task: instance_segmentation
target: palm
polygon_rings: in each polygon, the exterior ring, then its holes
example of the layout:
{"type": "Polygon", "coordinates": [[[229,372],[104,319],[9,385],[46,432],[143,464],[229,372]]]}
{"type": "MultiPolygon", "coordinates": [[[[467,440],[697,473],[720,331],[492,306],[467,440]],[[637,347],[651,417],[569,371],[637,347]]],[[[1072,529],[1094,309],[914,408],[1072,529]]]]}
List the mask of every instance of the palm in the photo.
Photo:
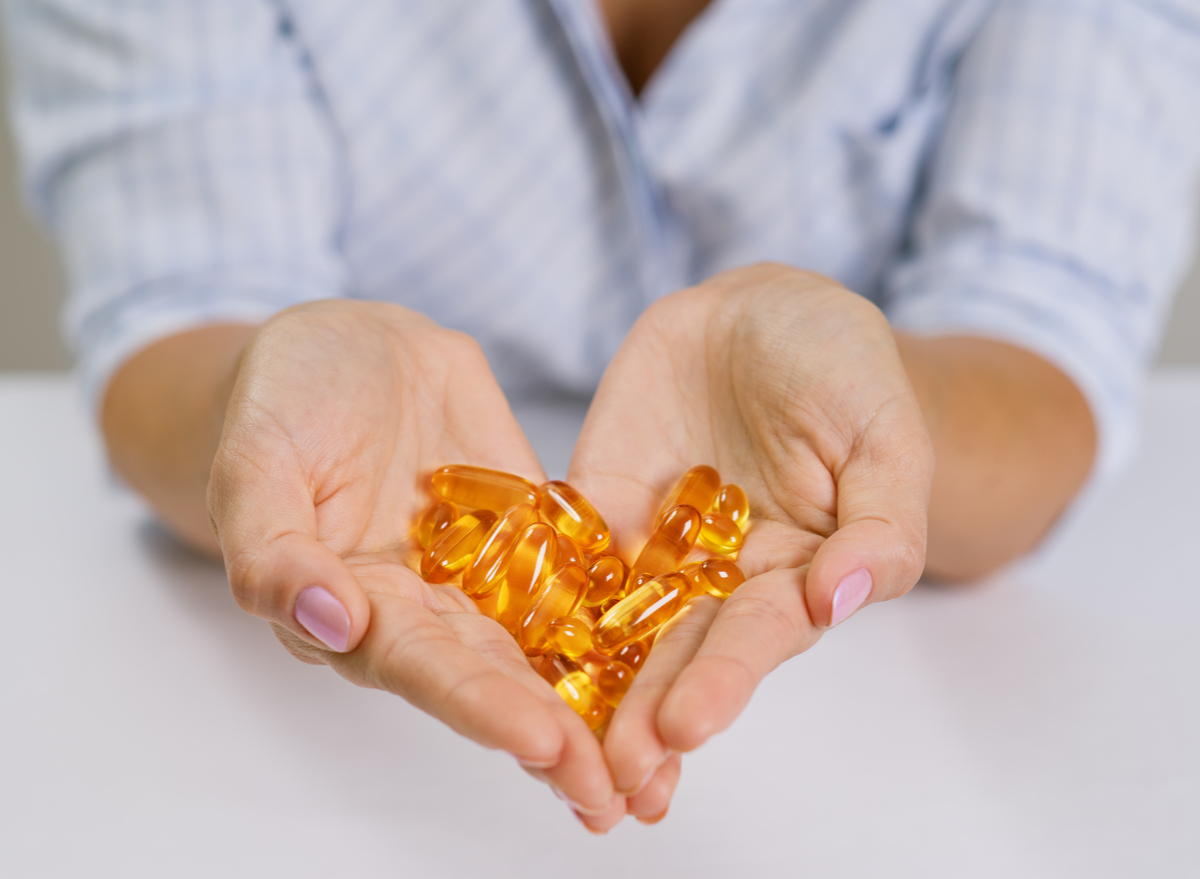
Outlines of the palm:
{"type": "Polygon", "coordinates": [[[328,663],[352,681],[397,693],[483,745],[504,749],[547,770],[540,775],[580,802],[608,804],[612,785],[594,736],[532,669],[513,639],[497,624],[481,615],[457,589],[425,584],[411,569],[417,548],[411,526],[430,497],[423,483],[429,472],[449,461],[495,468],[543,481],[541,468],[474,342],[391,306],[335,303],[308,307],[275,320],[250,346],[228,411],[226,431],[214,470],[214,504],[232,581],[245,581],[243,605],[261,600],[253,578],[282,580],[285,595],[315,581],[350,609],[356,630],[347,653],[324,651],[296,636],[292,626],[276,623],[282,641],[301,658],[328,663]]]}
{"type": "MultiPolygon", "coordinates": [[[[870,494],[893,475],[872,460],[895,442],[899,460],[913,459],[906,444],[919,451],[924,429],[885,326],[847,292],[824,280],[772,267],[758,267],[729,274],[660,301],[643,315],[609,367],[587,418],[572,465],[572,478],[607,516],[625,553],[640,546],[672,481],[694,464],[709,463],[748,492],[754,523],[738,561],[750,579],[721,606],[708,599],[693,603],[679,623],[660,634],[651,657],[614,718],[605,747],[619,788],[629,787],[672,750],[689,750],[729,724],[747,701],[759,679],[781,661],[813,645],[829,622],[832,590],[827,572],[851,562],[865,567],[862,535],[885,531],[870,494]]],[[[920,507],[921,466],[911,469],[920,507]]],[[[910,586],[920,568],[903,573],[910,586]]],[[[884,532],[880,546],[896,540],[884,532]]]]}

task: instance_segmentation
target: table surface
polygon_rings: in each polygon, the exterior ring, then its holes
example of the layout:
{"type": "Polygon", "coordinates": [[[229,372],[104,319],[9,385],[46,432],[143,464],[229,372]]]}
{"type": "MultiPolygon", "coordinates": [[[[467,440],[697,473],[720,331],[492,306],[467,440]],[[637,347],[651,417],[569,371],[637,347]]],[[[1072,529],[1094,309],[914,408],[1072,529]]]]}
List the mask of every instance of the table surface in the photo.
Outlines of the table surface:
{"type": "MultiPolygon", "coordinates": [[[[959,877],[1167,877],[1200,875],[1200,641],[1194,632],[1200,601],[1194,552],[1200,532],[1200,371],[1157,372],[1149,388],[1144,443],[1137,459],[1120,481],[1077,513],[1037,555],[980,584],[955,590],[921,586],[901,601],[875,606],[769,676],[735,726],[686,759],[669,818],[653,828],[627,821],[604,839],[587,835],[562,805],[503,754],[482,750],[392,695],[353,688],[330,671],[291,660],[264,625],[235,608],[221,569],[188,553],[153,524],[141,503],[113,487],[73,385],[61,375],[0,377],[0,475],[9,500],[0,510],[0,571],[7,666],[0,693],[0,876],[11,877],[146,876],[653,877],[664,876],[959,877]]],[[[580,403],[523,405],[518,413],[551,475],[562,475],[583,413],[580,403]]]]}

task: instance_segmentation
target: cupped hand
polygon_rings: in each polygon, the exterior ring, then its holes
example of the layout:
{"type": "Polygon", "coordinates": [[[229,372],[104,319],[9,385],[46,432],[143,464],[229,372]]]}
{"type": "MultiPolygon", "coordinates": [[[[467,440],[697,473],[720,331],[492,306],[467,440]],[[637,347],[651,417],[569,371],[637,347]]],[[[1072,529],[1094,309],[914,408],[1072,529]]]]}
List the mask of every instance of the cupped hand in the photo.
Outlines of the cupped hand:
{"type": "Polygon", "coordinates": [[[646,821],[665,813],[679,772],[679,753],[693,749],[734,721],[763,677],[781,662],[805,650],[862,605],[900,596],[916,582],[923,568],[928,500],[933,467],[931,443],[889,327],[879,309],[827,278],[777,265],[761,265],[724,273],[697,287],[665,297],[643,313],[605,373],[580,435],[568,478],[604,513],[625,556],[640,548],[672,483],[689,467],[702,463],[716,466],[725,481],[741,484],[750,499],[752,526],[738,560],[749,579],[723,604],[707,596],[696,599],[659,634],[649,658],[610,723],[604,746],[618,791],[628,795],[628,811],[646,821]]]}
{"type": "Polygon", "coordinates": [[[451,461],[515,472],[539,483],[544,479],[538,460],[516,422],[477,345],[466,336],[443,329],[418,314],[389,304],[334,301],[309,304],[282,313],[263,326],[243,353],[209,484],[209,507],[235,596],[242,609],[271,622],[286,647],[305,661],[328,663],[353,682],[394,692],[486,747],[506,750],[602,827],[620,819],[625,803],[614,791],[600,746],[587,727],[536,674],[512,638],[455,588],[428,585],[410,567],[417,553],[411,525],[429,500],[424,481],[432,470],[451,461]]]}

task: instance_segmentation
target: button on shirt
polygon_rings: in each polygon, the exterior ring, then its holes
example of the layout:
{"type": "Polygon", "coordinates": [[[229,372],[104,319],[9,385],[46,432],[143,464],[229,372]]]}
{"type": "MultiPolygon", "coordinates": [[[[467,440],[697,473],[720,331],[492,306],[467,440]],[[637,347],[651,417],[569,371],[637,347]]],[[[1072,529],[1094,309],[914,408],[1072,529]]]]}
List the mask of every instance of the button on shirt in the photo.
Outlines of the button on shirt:
{"type": "Polygon", "coordinates": [[[733,266],[772,259],[826,273],[880,305],[896,326],[916,333],[974,333],[1017,343],[1057,363],[1086,393],[1100,426],[1102,471],[1124,458],[1132,441],[1138,383],[1187,260],[1200,149],[1200,8],[1191,0],[717,0],[686,30],[638,100],[629,92],[591,0],[124,0],[7,0],[7,34],[13,66],[15,115],[30,196],[61,243],[72,285],[66,322],[93,397],[120,363],[153,340],[206,322],[261,319],[300,301],[339,296],[395,301],[476,336],[510,393],[547,387],[589,393],[639,312],[655,298],[733,266]]]}

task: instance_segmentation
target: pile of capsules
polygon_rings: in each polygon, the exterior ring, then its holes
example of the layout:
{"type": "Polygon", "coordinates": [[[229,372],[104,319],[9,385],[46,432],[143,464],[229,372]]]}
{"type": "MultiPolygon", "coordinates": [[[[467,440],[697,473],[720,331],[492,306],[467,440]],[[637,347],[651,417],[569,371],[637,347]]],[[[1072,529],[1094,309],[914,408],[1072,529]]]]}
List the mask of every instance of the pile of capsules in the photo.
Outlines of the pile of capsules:
{"type": "Polygon", "coordinates": [[[607,524],[585,497],[566,482],[552,481],[538,486],[516,475],[465,465],[450,465],[432,474],[432,489],[438,499],[417,521],[417,538],[423,550],[419,572],[428,583],[457,583],[485,614],[502,623],[529,657],[541,657],[540,673],[597,734],[602,734],[612,709],[618,705],[647,656],[657,631],[695,596],[705,593],[724,599],[746,579],[734,562],[749,524],[747,496],[738,485],[724,484],[713,467],[695,466],[680,478],[665,502],[650,538],[630,566],[609,550],[611,536],[607,524]],[[684,564],[698,542],[716,556],[684,564]]]}

